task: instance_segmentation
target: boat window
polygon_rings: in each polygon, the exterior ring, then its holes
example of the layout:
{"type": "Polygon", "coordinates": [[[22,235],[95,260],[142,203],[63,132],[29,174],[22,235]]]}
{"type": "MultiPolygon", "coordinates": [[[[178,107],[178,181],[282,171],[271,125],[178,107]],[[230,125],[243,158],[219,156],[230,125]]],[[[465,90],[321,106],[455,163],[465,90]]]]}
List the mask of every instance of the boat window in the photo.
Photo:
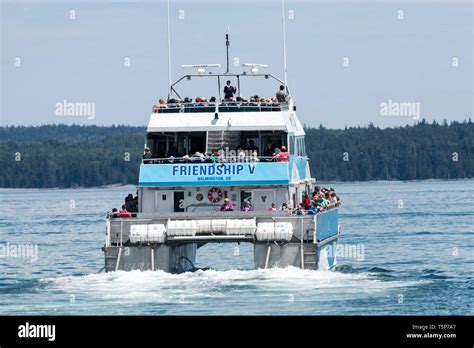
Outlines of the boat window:
{"type": "Polygon", "coordinates": [[[298,156],[306,156],[304,140],[304,137],[296,137],[296,147],[295,154],[298,156]]]}
{"type": "Polygon", "coordinates": [[[181,157],[185,155],[191,156],[197,152],[204,153],[206,148],[206,132],[170,132],[168,133],[151,133],[147,135],[147,146],[150,148],[153,158],[181,157]]]}
{"type": "Polygon", "coordinates": [[[250,206],[247,206],[250,211],[250,207],[252,204],[252,191],[250,190],[243,190],[241,191],[240,204],[241,204],[240,209],[243,210],[245,206],[246,203],[250,203],[250,206]]]}
{"type": "Polygon", "coordinates": [[[259,132],[254,132],[242,131],[241,134],[240,141],[240,145],[239,143],[238,148],[245,150],[255,151],[256,150],[258,155],[260,155],[261,151],[260,144],[260,139],[259,132]]]}
{"type": "Polygon", "coordinates": [[[287,146],[287,133],[280,131],[275,131],[273,132],[261,132],[261,156],[268,157],[272,157],[274,153],[277,153],[282,146],[287,146]],[[268,148],[268,143],[272,145],[268,148]]]}
{"type": "Polygon", "coordinates": [[[290,155],[295,155],[296,153],[295,142],[295,138],[294,136],[290,136],[289,139],[289,151],[290,155]]]}

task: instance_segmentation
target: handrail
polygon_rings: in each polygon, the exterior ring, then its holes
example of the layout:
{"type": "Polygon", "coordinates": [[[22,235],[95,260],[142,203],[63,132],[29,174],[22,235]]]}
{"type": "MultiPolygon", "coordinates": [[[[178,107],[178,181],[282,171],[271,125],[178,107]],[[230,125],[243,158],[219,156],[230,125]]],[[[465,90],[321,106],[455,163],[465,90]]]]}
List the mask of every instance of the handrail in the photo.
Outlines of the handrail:
{"type": "MultiPolygon", "coordinates": [[[[194,77],[200,78],[205,77],[217,77],[217,81],[219,88],[218,88],[220,93],[220,78],[223,77],[227,78],[231,77],[235,77],[238,79],[241,77],[264,77],[266,80],[270,77],[275,80],[281,84],[286,85],[285,81],[283,81],[270,73],[253,73],[249,74],[246,72],[240,73],[242,74],[236,73],[214,73],[210,72],[207,74],[186,74],[181,77],[170,86],[170,91],[180,97],[175,88],[174,87],[179,83],[185,79],[190,80],[194,77]]],[[[239,94],[240,92],[240,85],[239,87],[239,94]]],[[[289,93],[288,89],[287,90],[289,93]]]]}
{"type": "MultiPolygon", "coordinates": [[[[249,216],[258,217],[275,217],[279,219],[298,219],[302,217],[313,216],[318,216],[338,208],[340,206],[333,206],[315,214],[296,215],[296,209],[287,212],[282,210],[278,210],[274,212],[270,212],[265,210],[259,211],[261,210],[245,212],[240,210],[228,211],[208,211],[207,213],[216,217],[225,218],[238,218],[240,217],[245,218],[249,216]]],[[[172,213],[138,213],[141,215],[145,215],[145,217],[140,216],[129,218],[114,217],[110,216],[107,218],[114,222],[127,221],[140,222],[138,221],[149,222],[156,219],[178,219],[197,218],[202,217],[202,212],[174,212],[172,213]]]]}
{"type": "Polygon", "coordinates": [[[274,156],[249,156],[241,157],[237,155],[232,158],[220,157],[217,155],[214,160],[209,157],[189,157],[191,156],[160,158],[156,158],[142,159],[142,164],[209,164],[215,164],[238,163],[248,163],[269,162],[284,163],[288,163],[288,161],[283,161],[274,156]]]}
{"type": "Polygon", "coordinates": [[[211,102],[199,102],[187,103],[181,102],[165,104],[157,104],[152,107],[152,113],[193,113],[206,112],[210,113],[231,112],[258,112],[281,111],[289,110],[289,103],[257,102],[226,101],[225,101],[217,103],[211,102]]]}

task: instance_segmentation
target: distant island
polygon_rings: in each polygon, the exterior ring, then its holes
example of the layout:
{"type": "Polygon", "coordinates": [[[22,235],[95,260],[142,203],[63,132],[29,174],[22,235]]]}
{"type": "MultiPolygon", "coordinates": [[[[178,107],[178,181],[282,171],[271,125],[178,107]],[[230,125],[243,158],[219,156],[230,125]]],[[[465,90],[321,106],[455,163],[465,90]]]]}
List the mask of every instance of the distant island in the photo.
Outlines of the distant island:
{"type": "MultiPolygon", "coordinates": [[[[312,171],[317,180],[334,181],[451,179],[474,178],[474,126],[470,119],[463,122],[428,123],[424,120],[413,126],[380,129],[374,126],[333,129],[306,127],[306,149],[311,161],[312,171]]],[[[116,184],[137,184],[139,167],[145,139],[145,127],[113,126],[108,127],[90,126],[45,125],[36,127],[12,126],[0,128],[0,188],[14,188],[93,187],[116,184]]]]}

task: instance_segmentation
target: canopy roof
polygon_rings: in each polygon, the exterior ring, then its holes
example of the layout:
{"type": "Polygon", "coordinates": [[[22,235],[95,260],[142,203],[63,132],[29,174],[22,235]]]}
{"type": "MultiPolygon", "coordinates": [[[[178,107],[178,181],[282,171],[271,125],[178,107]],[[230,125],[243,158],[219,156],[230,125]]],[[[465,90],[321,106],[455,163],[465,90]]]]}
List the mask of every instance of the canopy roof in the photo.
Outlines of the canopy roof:
{"type": "Polygon", "coordinates": [[[278,130],[287,132],[297,136],[301,136],[305,135],[303,128],[295,112],[290,110],[285,111],[263,112],[231,112],[219,113],[216,119],[214,113],[153,113],[150,117],[147,132],[181,132],[204,131],[267,131],[278,130]]]}

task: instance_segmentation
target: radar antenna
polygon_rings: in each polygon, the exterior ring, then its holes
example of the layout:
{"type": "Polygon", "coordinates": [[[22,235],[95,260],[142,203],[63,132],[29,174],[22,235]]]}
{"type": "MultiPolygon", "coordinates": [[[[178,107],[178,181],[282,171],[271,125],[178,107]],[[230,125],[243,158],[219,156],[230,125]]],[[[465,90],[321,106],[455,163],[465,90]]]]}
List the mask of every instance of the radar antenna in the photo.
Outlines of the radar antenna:
{"type": "Polygon", "coordinates": [[[219,64],[193,64],[189,65],[182,65],[183,68],[196,68],[199,75],[200,74],[204,74],[206,70],[204,69],[207,68],[216,67],[220,68],[222,66],[219,64]]]}
{"type": "Polygon", "coordinates": [[[250,72],[254,74],[258,73],[260,67],[265,68],[269,67],[268,66],[267,64],[247,63],[245,63],[241,65],[245,67],[249,67],[251,68],[250,72]]]}

